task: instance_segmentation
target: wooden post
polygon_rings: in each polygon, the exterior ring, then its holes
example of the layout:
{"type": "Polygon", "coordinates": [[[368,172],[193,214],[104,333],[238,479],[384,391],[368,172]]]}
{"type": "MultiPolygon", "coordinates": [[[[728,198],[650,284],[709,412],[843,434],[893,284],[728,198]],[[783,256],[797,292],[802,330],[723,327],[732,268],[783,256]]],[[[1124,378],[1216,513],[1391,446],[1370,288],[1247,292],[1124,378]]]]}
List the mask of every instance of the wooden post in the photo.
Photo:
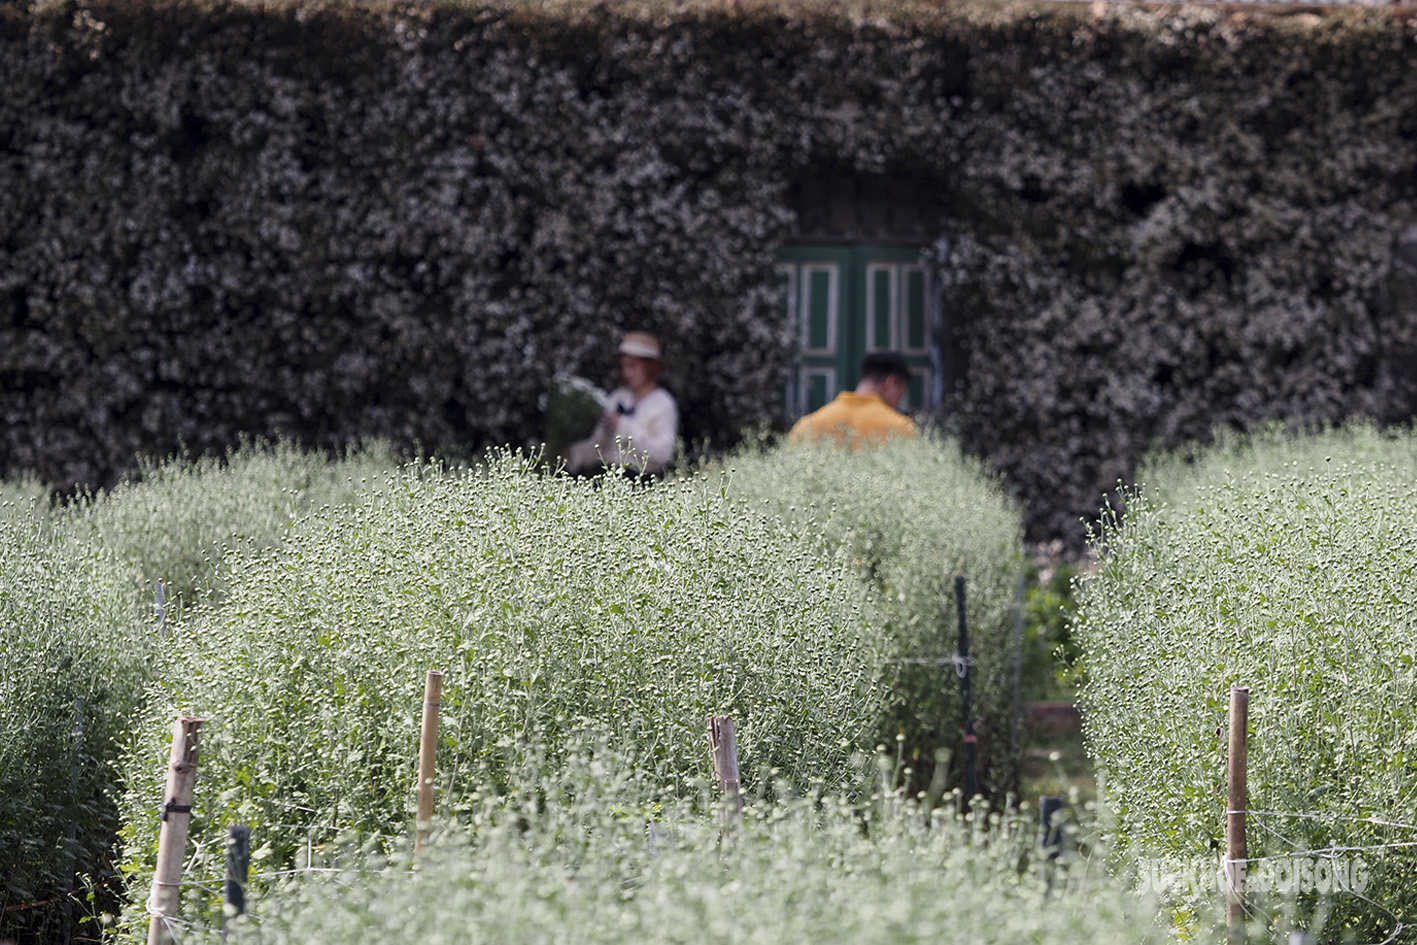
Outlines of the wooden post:
{"type": "Polygon", "coordinates": [[[732,716],[711,716],[708,721],[715,777],[726,797],[725,819],[730,821],[741,819],[743,807],[737,748],[732,716]]]}
{"type": "Polygon", "coordinates": [[[442,680],[444,674],[439,671],[429,671],[426,676],[422,721],[417,794],[417,815],[415,841],[415,853],[419,853],[431,834],[433,814],[433,787],[442,680]]]}
{"type": "Polygon", "coordinates": [[[169,922],[176,916],[199,750],[199,731],[205,720],[188,716],[179,716],[174,725],[173,739],[161,818],[156,869],[148,906],[151,917],[147,945],[172,945],[176,941],[169,922]]]}
{"type": "Polygon", "coordinates": [[[1227,903],[1227,941],[1233,945],[1245,941],[1245,912],[1244,897],[1247,850],[1246,844],[1248,687],[1235,686],[1230,690],[1228,772],[1228,802],[1226,820],[1226,857],[1225,868],[1227,903]]]}

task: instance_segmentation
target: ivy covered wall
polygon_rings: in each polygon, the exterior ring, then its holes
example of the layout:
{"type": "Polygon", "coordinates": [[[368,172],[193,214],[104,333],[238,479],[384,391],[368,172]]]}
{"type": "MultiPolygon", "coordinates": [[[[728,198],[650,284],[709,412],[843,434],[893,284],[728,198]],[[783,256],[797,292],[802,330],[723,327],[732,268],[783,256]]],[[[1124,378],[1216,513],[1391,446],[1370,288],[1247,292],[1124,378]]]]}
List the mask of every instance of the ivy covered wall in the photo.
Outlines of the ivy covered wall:
{"type": "Polygon", "coordinates": [[[48,0],[0,6],[0,378],[0,472],[33,469],[55,485],[105,483],[131,468],[135,454],[221,448],[247,432],[334,446],[362,436],[454,452],[537,438],[539,395],[558,369],[603,377],[619,331],[643,326],[665,337],[688,436],[723,446],[748,425],[781,422],[782,388],[795,348],[777,293],[773,256],[793,231],[789,194],[819,173],[911,178],[942,211],[931,258],[947,321],[943,343],[956,370],[943,418],[1027,500],[1035,537],[1080,537],[1079,522],[1152,445],[1186,442],[1221,423],[1312,422],[1361,412],[1399,420],[1413,413],[1407,354],[1417,348],[1417,310],[1396,286],[1398,239],[1417,217],[1417,31],[1409,21],[1377,10],[1295,15],[1171,7],[747,4],[403,3],[48,0]]]}
{"type": "Polygon", "coordinates": [[[1417,305],[1402,299],[1395,259],[1412,238],[1417,180],[1417,75],[1413,23],[1381,14],[1278,15],[1118,8],[1088,22],[1014,20],[989,39],[991,52],[974,59],[972,92],[981,105],[962,168],[972,215],[958,223],[942,271],[966,323],[962,329],[969,362],[960,429],[1012,478],[1053,532],[1098,509],[1100,490],[1130,476],[1145,451],[1205,439],[1216,426],[1251,427],[1274,419],[1308,427],[1355,414],[1402,422],[1412,415],[1417,305]],[[1068,497],[1044,512],[1042,496],[1068,497]]]}

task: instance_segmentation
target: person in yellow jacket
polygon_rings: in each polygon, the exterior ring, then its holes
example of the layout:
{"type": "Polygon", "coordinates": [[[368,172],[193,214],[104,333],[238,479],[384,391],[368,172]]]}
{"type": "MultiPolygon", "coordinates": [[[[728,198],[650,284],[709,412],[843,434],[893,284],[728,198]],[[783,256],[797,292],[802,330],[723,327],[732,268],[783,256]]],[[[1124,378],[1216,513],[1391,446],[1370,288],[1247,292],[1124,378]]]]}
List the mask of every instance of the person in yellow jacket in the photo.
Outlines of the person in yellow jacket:
{"type": "Polygon", "coordinates": [[[919,432],[914,422],[896,409],[908,389],[910,374],[905,358],[894,352],[872,352],[863,359],[859,382],[854,391],[843,391],[831,402],[799,419],[789,433],[789,444],[829,438],[839,446],[849,445],[856,449],[862,442],[880,443],[892,436],[918,437],[919,432]]]}

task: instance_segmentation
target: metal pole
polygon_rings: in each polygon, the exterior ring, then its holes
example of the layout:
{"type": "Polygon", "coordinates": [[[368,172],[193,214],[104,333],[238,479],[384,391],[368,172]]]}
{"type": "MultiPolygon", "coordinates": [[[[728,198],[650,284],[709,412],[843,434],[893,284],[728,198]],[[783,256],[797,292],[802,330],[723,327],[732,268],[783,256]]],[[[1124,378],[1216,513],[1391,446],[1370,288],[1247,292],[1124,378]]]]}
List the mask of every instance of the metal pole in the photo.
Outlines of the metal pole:
{"type": "Polygon", "coordinates": [[[1040,797],[1039,803],[1040,817],[1040,845],[1044,850],[1049,861],[1056,860],[1060,854],[1063,842],[1063,819],[1061,815],[1065,807],[1065,799],[1060,796],[1045,796],[1040,797]]]}
{"type": "Polygon", "coordinates": [[[1010,774],[1008,784],[1008,790],[1017,791],[1020,776],[1018,758],[1018,737],[1021,709],[1020,698],[1025,598],[1025,578],[1021,572],[1017,580],[1016,593],[1014,648],[1014,661],[1011,700],[1011,713],[1008,760],[1010,774]]]}
{"type": "Polygon", "coordinates": [[[228,832],[226,863],[225,898],[225,905],[222,929],[225,936],[227,920],[246,914],[246,888],[249,878],[250,840],[250,827],[240,825],[231,825],[228,832]]]}
{"type": "Polygon", "coordinates": [[[956,609],[958,634],[957,672],[961,681],[962,716],[965,752],[965,793],[967,802],[978,794],[977,774],[976,770],[977,756],[976,735],[972,716],[969,642],[965,601],[965,579],[961,574],[954,577],[954,593],[956,609]]]}
{"type": "MultiPolygon", "coordinates": [[[[77,815],[79,800],[80,778],[80,765],[83,747],[83,698],[77,698],[75,704],[74,724],[71,733],[74,743],[69,790],[70,817],[66,830],[63,861],[58,874],[71,890],[77,888],[75,871],[77,859],[78,839],[77,815]]],[[[66,919],[72,919],[75,902],[73,894],[65,897],[63,911],[66,919]]],[[[69,945],[72,939],[72,921],[66,921],[62,937],[63,945],[69,945]]]]}

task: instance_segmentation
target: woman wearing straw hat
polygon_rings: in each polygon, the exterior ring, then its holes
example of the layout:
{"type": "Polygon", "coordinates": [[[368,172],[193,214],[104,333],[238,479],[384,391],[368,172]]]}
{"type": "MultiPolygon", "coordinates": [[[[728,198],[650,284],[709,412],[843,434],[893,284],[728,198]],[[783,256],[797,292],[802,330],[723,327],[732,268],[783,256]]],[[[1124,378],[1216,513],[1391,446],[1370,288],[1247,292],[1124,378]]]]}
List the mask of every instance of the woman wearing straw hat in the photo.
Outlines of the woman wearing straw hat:
{"type": "Polygon", "coordinates": [[[673,397],[656,383],[664,365],[659,340],[650,334],[633,330],[624,336],[617,350],[621,385],[609,394],[610,407],[587,438],[572,444],[562,455],[572,473],[594,472],[603,467],[648,476],[659,475],[674,456],[677,443],[678,409],[673,397]]]}

